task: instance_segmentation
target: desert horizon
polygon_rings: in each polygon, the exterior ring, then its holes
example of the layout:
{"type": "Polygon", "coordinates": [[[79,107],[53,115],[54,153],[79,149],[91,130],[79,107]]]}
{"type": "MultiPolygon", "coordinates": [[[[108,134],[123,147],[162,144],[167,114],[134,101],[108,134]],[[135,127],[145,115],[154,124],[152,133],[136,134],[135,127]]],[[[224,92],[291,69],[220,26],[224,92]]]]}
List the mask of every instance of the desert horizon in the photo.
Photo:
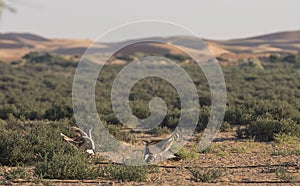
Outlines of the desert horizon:
{"type": "MultiPolygon", "coordinates": [[[[285,32],[281,32],[236,39],[224,40],[217,40],[203,39],[208,46],[210,51],[217,57],[226,61],[236,63],[238,59],[265,56],[276,53],[280,54],[283,53],[298,53],[300,50],[300,31],[287,31],[285,32]]],[[[1,52],[0,60],[7,61],[18,60],[26,54],[30,52],[48,52],[56,54],[69,56],[82,55],[87,48],[94,42],[98,42],[88,39],[65,39],[45,38],[41,36],[28,33],[2,33],[0,36],[0,42],[1,52]]],[[[158,37],[170,44],[174,43],[176,45],[184,47],[187,50],[199,50],[200,45],[191,36],[173,36],[169,37],[158,37]]],[[[105,43],[97,43],[92,47],[95,47],[98,53],[105,53],[110,51],[119,43],[125,43],[129,41],[135,41],[135,39],[117,42],[105,43]]],[[[145,52],[151,53],[151,50],[163,50],[163,46],[153,45],[145,49],[145,52]]],[[[168,52],[177,54],[170,48],[168,52]]],[[[155,37],[145,37],[150,39],[155,37]]]]}
{"type": "Polygon", "coordinates": [[[0,0],[0,185],[110,185],[114,186],[153,185],[300,185],[300,24],[299,0],[280,1],[265,0],[242,1],[238,0],[182,1],[173,0],[131,1],[72,1],[0,0]]]}

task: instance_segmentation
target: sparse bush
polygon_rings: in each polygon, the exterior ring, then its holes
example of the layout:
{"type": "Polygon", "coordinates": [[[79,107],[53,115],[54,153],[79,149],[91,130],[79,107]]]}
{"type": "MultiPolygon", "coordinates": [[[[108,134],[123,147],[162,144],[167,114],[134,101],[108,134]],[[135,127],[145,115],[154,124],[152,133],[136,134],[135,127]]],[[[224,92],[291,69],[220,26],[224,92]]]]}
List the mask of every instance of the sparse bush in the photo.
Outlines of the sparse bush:
{"type": "Polygon", "coordinates": [[[50,120],[58,120],[66,118],[71,118],[73,114],[73,108],[70,106],[63,105],[59,105],[53,104],[51,108],[47,109],[45,112],[44,118],[50,120]]]}
{"type": "Polygon", "coordinates": [[[148,173],[157,172],[157,168],[153,166],[129,166],[123,165],[109,164],[111,165],[100,167],[99,168],[99,176],[112,179],[123,181],[128,181],[143,182],[147,180],[148,173]]]}
{"type": "Polygon", "coordinates": [[[26,168],[21,166],[20,166],[16,168],[13,168],[10,170],[3,173],[3,177],[7,180],[11,180],[22,179],[28,180],[30,177],[30,175],[26,172],[26,168]]]}
{"type": "Polygon", "coordinates": [[[300,132],[300,125],[298,125],[295,121],[291,120],[287,120],[283,119],[284,120],[278,120],[270,118],[263,118],[259,117],[261,118],[257,118],[257,120],[252,122],[251,123],[250,125],[246,127],[246,129],[238,131],[238,136],[241,137],[245,136],[246,137],[253,137],[257,140],[264,141],[269,141],[274,140],[276,134],[287,134],[295,136],[299,136],[300,132]]]}
{"type": "Polygon", "coordinates": [[[277,55],[270,55],[269,57],[269,61],[272,62],[281,62],[282,60],[281,56],[277,55]]]}
{"type": "Polygon", "coordinates": [[[185,55],[180,54],[176,54],[168,53],[169,54],[165,54],[165,57],[169,59],[178,61],[182,62],[188,59],[189,59],[189,57],[185,55]]]}
{"type": "Polygon", "coordinates": [[[27,164],[32,164],[33,162],[40,161],[46,156],[51,159],[54,153],[62,151],[68,153],[76,153],[79,151],[66,143],[63,143],[60,134],[63,130],[63,123],[60,122],[60,129],[56,128],[55,123],[50,124],[42,121],[38,122],[27,122],[11,120],[6,126],[0,127],[0,164],[5,165],[14,166],[20,163],[27,164]],[[4,128],[7,127],[8,129],[4,128]]]}
{"type": "Polygon", "coordinates": [[[279,167],[275,170],[276,176],[278,179],[289,182],[294,182],[296,178],[292,174],[288,172],[287,168],[285,167],[279,166],[281,167],[279,167]]]}
{"type": "Polygon", "coordinates": [[[160,136],[166,134],[170,134],[171,132],[169,128],[165,127],[157,127],[153,129],[145,132],[146,134],[150,134],[156,136],[160,136]]]}
{"type": "Polygon", "coordinates": [[[44,161],[37,163],[36,166],[35,171],[36,175],[40,176],[44,178],[53,179],[92,179],[97,177],[97,173],[96,169],[92,168],[90,164],[88,162],[87,155],[82,153],[72,154],[71,154],[60,152],[54,154],[50,161],[48,157],[44,158],[44,161]]]}
{"type": "Polygon", "coordinates": [[[291,156],[293,155],[300,156],[300,150],[294,149],[278,149],[280,150],[276,150],[270,154],[272,154],[272,156],[291,156]]]}
{"type": "Polygon", "coordinates": [[[220,146],[221,145],[212,144],[206,148],[202,153],[207,154],[216,154],[221,152],[225,150],[224,147],[220,146]]]}
{"type": "Polygon", "coordinates": [[[25,163],[33,157],[33,154],[31,150],[30,150],[32,146],[31,145],[26,139],[25,137],[20,130],[8,130],[1,128],[0,129],[0,163],[3,165],[7,165],[14,166],[20,163],[25,163]]]}
{"type": "Polygon", "coordinates": [[[123,60],[127,62],[130,62],[134,60],[134,57],[127,55],[119,55],[115,57],[117,58],[115,59],[123,60]]]}
{"type": "Polygon", "coordinates": [[[188,150],[184,148],[182,148],[175,154],[179,156],[179,158],[184,159],[182,160],[194,159],[198,159],[198,153],[194,150],[188,150]]]}
{"type": "Polygon", "coordinates": [[[207,125],[208,124],[211,112],[211,110],[210,106],[203,106],[200,111],[200,117],[198,122],[197,129],[195,130],[199,131],[202,131],[207,125]]]}
{"type": "Polygon", "coordinates": [[[51,159],[54,154],[59,152],[72,153],[76,154],[78,151],[77,149],[63,142],[61,137],[60,134],[62,131],[62,129],[58,129],[53,126],[54,125],[40,124],[35,124],[37,125],[33,126],[26,138],[29,142],[31,145],[31,149],[28,151],[32,151],[32,152],[35,156],[34,155],[34,160],[43,160],[45,156],[49,159],[51,159]]]}
{"type": "Polygon", "coordinates": [[[235,147],[232,147],[230,150],[231,153],[251,153],[256,146],[257,148],[257,143],[256,145],[254,141],[250,139],[251,140],[247,140],[243,142],[243,145],[235,147]]]}
{"type": "Polygon", "coordinates": [[[229,122],[223,122],[223,124],[221,126],[220,131],[223,132],[229,132],[231,128],[231,126],[229,122]]]}
{"type": "Polygon", "coordinates": [[[136,139],[131,135],[129,131],[125,131],[121,129],[123,128],[114,125],[104,124],[107,129],[108,129],[109,133],[115,137],[117,139],[121,141],[132,143],[136,142],[136,139]]]}
{"type": "Polygon", "coordinates": [[[219,168],[203,168],[197,167],[199,168],[193,168],[189,169],[192,174],[194,180],[198,182],[204,182],[211,183],[216,182],[217,179],[223,176],[224,172],[224,170],[219,168]]]}
{"type": "Polygon", "coordinates": [[[280,133],[279,134],[275,134],[274,137],[275,142],[279,143],[280,144],[298,144],[299,142],[299,138],[295,136],[289,135],[291,134],[280,133]]]}

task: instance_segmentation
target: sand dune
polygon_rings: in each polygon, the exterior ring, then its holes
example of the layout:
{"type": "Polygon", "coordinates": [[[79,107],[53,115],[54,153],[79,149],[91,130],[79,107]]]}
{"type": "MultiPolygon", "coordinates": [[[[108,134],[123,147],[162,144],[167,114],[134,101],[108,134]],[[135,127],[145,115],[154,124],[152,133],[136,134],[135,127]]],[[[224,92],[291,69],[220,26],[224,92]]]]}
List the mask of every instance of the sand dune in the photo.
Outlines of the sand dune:
{"type": "MultiPolygon", "coordinates": [[[[211,52],[217,57],[222,57],[231,56],[229,61],[233,61],[244,56],[259,55],[263,55],[267,53],[295,53],[300,52],[300,31],[290,31],[254,37],[243,39],[238,39],[222,41],[209,40],[205,40],[211,52]]],[[[74,55],[81,56],[93,41],[86,39],[49,39],[36,35],[25,33],[7,33],[5,34],[0,34],[0,60],[7,61],[17,60],[26,54],[33,51],[40,52],[49,52],[67,56],[74,55]]],[[[173,46],[180,46],[186,50],[198,50],[200,54],[204,46],[199,43],[197,39],[191,37],[181,36],[173,37],[159,38],[167,44],[156,43],[136,44],[120,51],[125,55],[131,55],[137,52],[142,52],[152,54],[165,54],[169,53],[182,55],[183,51],[173,46]]],[[[133,41],[124,41],[119,43],[105,43],[93,45],[95,53],[105,53],[113,51],[122,44],[128,43],[133,41]]]]}

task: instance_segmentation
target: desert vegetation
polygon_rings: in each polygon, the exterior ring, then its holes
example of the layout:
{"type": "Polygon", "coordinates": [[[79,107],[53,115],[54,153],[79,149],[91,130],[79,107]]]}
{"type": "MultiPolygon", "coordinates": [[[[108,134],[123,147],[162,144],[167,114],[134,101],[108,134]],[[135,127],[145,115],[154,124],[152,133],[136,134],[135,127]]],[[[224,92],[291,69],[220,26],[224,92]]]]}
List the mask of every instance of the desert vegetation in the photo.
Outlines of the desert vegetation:
{"type": "MultiPolygon", "coordinates": [[[[168,172],[168,164],[166,170],[161,167],[130,167],[114,164],[97,155],[92,157],[63,142],[60,136],[60,132],[70,135],[69,128],[76,124],[73,114],[71,95],[73,76],[78,62],[50,54],[29,53],[20,60],[9,63],[0,62],[0,161],[1,165],[0,176],[0,184],[20,180],[35,182],[41,182],[46,179],[76,180],[101,179],[106,180],[144,182],[157,179],[155,175],[164,172],[168,172]]],[[[198,91],[201,108],[199,120],[196,133],[191,143],[177,154],[182,164],[186,165],[184,175],[190,175],[190,181],[194,183],[201,182],[215,182],[232,173],[232,168],[228,169],[216,167],[189,166],[196,161],[202,161],[203,157],[225,158],[231,158],[231,154],[241,154],[246,156],[252,153],[260,153],[265,156],[285,158],[285,162],[290,159],[299,161],[291,166],[283,164],[272,171],[271,168],[261,170],[270,173],[279,180],[286,182],[299,182],[299,169],[300,107],[300,55],[282,54],[272,55],[266,59],[259,59],[259,67],[250,62],[241,62],[240,66],[222,66],[225,77],[228,97],[226,111],[221,135],[229,134],[236,141],[235,145],[216,143],[200,154],[196,143],[207,123],[210,113],[210,94],[207,81],[200,68],[193,64],[182,64],[183,68],[187,71],[194,82],[198,91]]],[[[166,101],[168,110],[165,119],[156,129],[144,133],[156,137],[168,134],[176,127],[180,116],[180,100],[173,86],[161,79],[155,78],[146,78],[136,84],[133,88],[129,98],[133,113],[139,118],[147,118],[150,114],[148,104],[153,96],[159,96],[166,101]]],[[[135,144],[139,143],[139,135],[129,130],[120,130],[122,126],[112,109],[110,101],[110,94],[113,81],[124,65],[107,65],[103,69],[96,85],[96,101],[99,114],[112,135],[122,141],[135,144]]],[[[186,60],[179,56],[170,56],[178,60],[186,60]]],[[[171,169],[176,160],[170,161],[171,169]]]]}

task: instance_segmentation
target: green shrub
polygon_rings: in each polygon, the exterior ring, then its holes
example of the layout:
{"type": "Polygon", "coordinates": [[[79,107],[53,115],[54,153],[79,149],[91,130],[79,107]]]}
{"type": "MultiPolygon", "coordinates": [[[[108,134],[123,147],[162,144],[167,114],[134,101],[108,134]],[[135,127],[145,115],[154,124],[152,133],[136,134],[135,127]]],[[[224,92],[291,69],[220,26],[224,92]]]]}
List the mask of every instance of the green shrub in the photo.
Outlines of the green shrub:
{"type": "Polygon", "coordinates": [[[259,117],[261,118],[257,118],[257,120],[252,122],[251,123],[250,125],[246,127],[246,129],[238,131],[238,135],[240,136],[253,137],[257,140],[264,141],[269,141],[274,140],[276,134],[288,134],[294,136],[299,136],[300,132],[300,125],[299,125],[295,122],[296,121],[283,119],[284,120],[278,120],[270,118],[263,118],[259,117]]]}
{"type": "Polygon", "coordinates": [[[73,114],[73,108],[71,106],[61,105],[54,104],[51,108],[47,109],[45,112],[44,118],[50,120],[58,120],[66,118],[71,118],[73,114]]]}
{"type": "Polygon", "coordinates": [[[23,179],[29,180],[30,176],[27,172],[25,167],[16,167],[18,168],[13,168],[10,170],[3,173],[3,177],[7,180],[23,179]]]}
{"type": "Polygon", "coordinates": [[[198,159],[198,154],[194,149],[190,150],[184,149],[186,148],[182,148],[175,154],[179,156],[179,158],[184,159],[182,160],[193,159],[198,159]]]}
{"type": "Polygon", "coordinates": [[[170,134],[171,132],[169,128],[165,127],[157,127],[153,129],[145,132],[146,134],[150,134],[156,136],[160,136],[166,134],[170,134]]]}
{"type": "Polygon", "coordinates": [[[298,144],[299,142],[299,138],[295,136],[289,134],[283,133],[278,133],[280,134],[275,134],[274,137],[275,142],[276,142],[280,144],[298,144]]]}
{"type": "Polygon", "coordinates": [[[231,128],[231,126],[229,122],[223,122],[223,123],[220,128],[220,131],[223,132],[229,132],[231,128]]]}
{"type": "Polygon", "coordinates": [[[202,150],[202,153],[207,154],[217,154],[222,152],[225,151],[225,147],[217,144],[211,144],[211,145],[207,147],[203,152],[202,150]]]}
{"type": "Polygon", "coordinates": [[[224,172],[224,170],[219,168],[203,168],[197,167],[199,168],[193,168],[189,169],[192,174],[194,180],[198,182],[206,182],[211,183],[216,182],[217,179],[223,176],[224,172]]]}
{"type": "Polygon", "coordinates": [[[1,128],[0,129],[0,162],[2,165],[6,165],[15,166],[20,163],[25,163],[29,160],[34,156],[32,151],[30,150],[32,146],[31,145],[26,139],[20,130],[8,130],[1,128]]]}
{"type": "Polygon", "coordinates": [[[291,156],[293,155],[300,156],[300,150],[292,149],[278,149],[271,153],[272,156],[291,156]]]}
{"type": "Polygon", "coordinates": [[[109,133],[115,137],[117,139],[121,141],[132,143],[136,142],[136,139],[131,135],[129,131],[125,131],[121,129],[123,128],[113,125],[111,125],[104,123],[106,129],[108,129],[109,133]]]}
{"type": "Polygon", "coordinates": [[[65,132],[64,125],[66,123],[59,122],[55,123],[50,123],[42,121],[37,122],[27,121],[21,121],[9,120],[6,126],[0,126],[0,163],[3,165],[14,166],[20,163],[25,164],[32,164],[33,162],[40,161],[47,155],[48,158],[51,159],[54,153],[62,151],[68,153],[78,153],[77,149],[63,142],[59,132],[65,132]],[[59,128],[55,125],[60,125],[60,128],[59,128]]]}
{"type": "Polygon", "coordinates": [[[295,176],[291,173],[289,173],[286,167],[285,167],[279,166],[281,167],[276,168],[275,173],[276,173],[276,177],[281,180],[288,182],[294,182],[296,180],[295,176]]]}
{"type": "Polygon", "coordinates": [[[211,112],[211,107],[209,106],[203,106],[200,111],[200,114],[198,124],[196,130],[198,131],[202,131],[207,125],[208,124],[211,112]]]}
{"type": "Polygon", "coordinates": [[[54,179],[93,179],[97,177],[97,173],[96,169],[92,168],[90,164],[88,162],[87,155],[82,153],[73,154],[67,153],[59,152],[54,154],[52,158],[49,161],[49,158],[45,158],[44,161],[37,163],[35,167],[35,171],[36,175],[43,177],[41,178],[54,179]]]}
{"type": "Polygon", "coordinates": [[[147,177],[149,173],[155,172],[158,170],[153,166],[128,166],[124,165],[110,164],[111,165],[100,167],[99,168],[99,176],[107,178],[112,179],[123,181],[128,181],[143,182],[147,180],[147,177]]]}
{"type": "Polygon", "coordinates": [[[35,161],[38,160],[43,160],[44,157],[51,159],[54,154],[58,152],[73,153],[78,153],[78,150],[72,146],[68,145],[68,144],[63,142],[60,133],[64,130],[56,128],[52,125],[42,124],[36,124],[36,125],[32,127],[32,128],[26,137],[26,138],[32,146],[30,150],[34,155],[35,153],[35,161]]]}
{"type": "Polygon", "coordinates": [[[176,54],[168,53],[169,54],[165,54],[165,57],[169,59],[178,61],[182,62],[188,59],[190,59],[188,56],[180,54],[176,54]]]}

